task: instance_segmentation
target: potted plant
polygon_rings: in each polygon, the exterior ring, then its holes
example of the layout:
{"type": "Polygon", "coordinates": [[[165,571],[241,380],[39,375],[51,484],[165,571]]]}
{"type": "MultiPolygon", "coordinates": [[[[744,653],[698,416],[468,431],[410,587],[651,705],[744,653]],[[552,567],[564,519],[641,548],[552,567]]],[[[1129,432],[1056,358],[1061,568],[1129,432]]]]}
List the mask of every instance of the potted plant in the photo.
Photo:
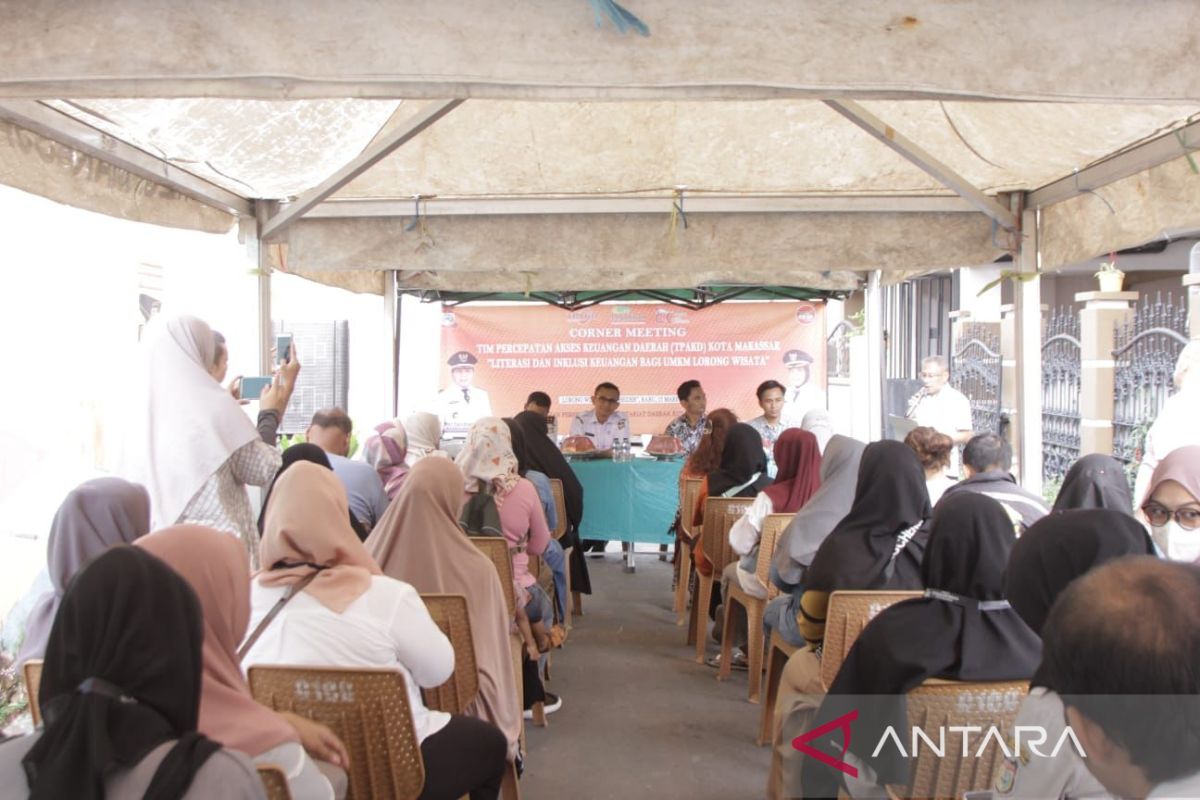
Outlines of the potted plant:
{"type": "Polygon", "coordinates": [[[1099,283],[1100,291],[1104,293],[1116,293],[1122,290],[1125,273],[1117,268],[1115,256],[1109,261],[1101,262],[1099,270],[1094,274],[1099,283]]]}

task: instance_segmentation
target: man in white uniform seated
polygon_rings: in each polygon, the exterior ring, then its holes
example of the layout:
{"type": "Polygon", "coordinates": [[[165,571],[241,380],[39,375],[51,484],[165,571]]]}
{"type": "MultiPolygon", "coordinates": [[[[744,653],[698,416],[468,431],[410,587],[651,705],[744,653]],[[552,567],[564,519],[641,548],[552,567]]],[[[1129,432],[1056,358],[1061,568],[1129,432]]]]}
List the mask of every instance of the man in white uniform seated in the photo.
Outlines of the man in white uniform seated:
{"type": "MultiPolygon", "coordinates": [[[[622,438],[628,439],[631,435],[627,416],[617,410],[620,404],[620,390],[614,383],[603,382],[597,385],[591,398],[593,410],[577,415],[573,418],[570,430],[570,436],[585,436],[589,438],[597,451],[611,451],[615,440],[622,438]]],[[[603,555],[607,541],[586,539],[582,541],[582,551],[598,557],[603,555]]]]}

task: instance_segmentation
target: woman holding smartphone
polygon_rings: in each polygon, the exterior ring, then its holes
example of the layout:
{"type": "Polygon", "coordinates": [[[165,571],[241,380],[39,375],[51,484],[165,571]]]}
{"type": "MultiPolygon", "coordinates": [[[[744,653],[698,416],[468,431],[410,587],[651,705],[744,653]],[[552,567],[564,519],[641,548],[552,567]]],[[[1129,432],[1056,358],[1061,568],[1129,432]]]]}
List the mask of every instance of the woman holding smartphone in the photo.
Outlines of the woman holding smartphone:
{"type": "Polygon", "coordinates": [[[256,427],[246,415],[233,394],[221,386],[217,376],[226,357],[223,340],[202,320],[189,316],[167,317],[159,315],[146,326],[141,341],[142,360],[141,385],[133,400],[133,415],[122,460],[122,475],[146,487],[151,497],[152,529],[183,523],[201,524],[236,535],[244,541],[253,567],[257,569],[259,536],[246,487],[268,485],[281,465],[281,455],[276,446],[276,431],[292,394],[300,366],[293,347],[261,395],[256,427]]]}

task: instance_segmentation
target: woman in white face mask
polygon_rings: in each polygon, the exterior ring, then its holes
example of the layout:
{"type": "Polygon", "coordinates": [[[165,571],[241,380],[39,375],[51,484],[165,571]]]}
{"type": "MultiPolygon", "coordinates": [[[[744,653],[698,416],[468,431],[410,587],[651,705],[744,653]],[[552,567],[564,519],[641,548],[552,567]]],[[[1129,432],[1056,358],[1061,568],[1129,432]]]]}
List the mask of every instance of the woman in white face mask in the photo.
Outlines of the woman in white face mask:
{"type": "Polygon", "coordinates": [[[1150,488],[1142,510],[1151,527],[1152,538],[1160,551],[1170,560],[1188,563],[1200,563],[1200,446],[1193,445],[1175,449],[1157,465],[1150,482],[1150,488]]]}

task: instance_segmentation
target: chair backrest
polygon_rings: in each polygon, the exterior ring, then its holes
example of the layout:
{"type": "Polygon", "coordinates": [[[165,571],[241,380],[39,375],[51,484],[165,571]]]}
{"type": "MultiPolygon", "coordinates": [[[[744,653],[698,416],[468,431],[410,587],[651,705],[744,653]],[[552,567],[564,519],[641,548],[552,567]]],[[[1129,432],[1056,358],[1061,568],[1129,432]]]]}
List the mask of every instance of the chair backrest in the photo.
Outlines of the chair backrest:
{"type": "Polygon", "coordinates": [[[551,478],[549,480],[557,517],[557,524],[552,533],[553,538],[556,540],[560,539],[566,533],[568,526],[568,522],[563,485],[561,479],[551,478]]]}
{"type": "Polygon", "coordinates": [[[714,571],[714,579],[719,579],[721,572],[726,566],[739,558],[729,542],[729,532],[733,525],[750,508],[754,498],[719,498],[708,497],[705,502],[701,535],[704,554],[713,565],[714,571]]]}
{"type": "Polygon", "coordinates": [[[479,689],[477,666],[466,596],[459,594],[421,594],[422,598],[432,618],[449,640],[454,650],[455,659],[454,674],[439,687],[422,689],[422,695],[426,707],[459,715],[476,697],[479,689]]]}
{"type": "Polygon", "coordinates": [[[349,781],[348,800],[417,799],[424,785],[424,770],[421,753],[415,734],[404,678],[398,671],[381,669],[300,667],[256,665],[249,668],[248,680],[253,698],[275,711],[295,713],[330,727],[346,746],[350,761],[347,769],[349,781]]]}
{"type": "Polygon", "coordinates": [[[471,542],[492,560],[500,579],[501,587],[506,598],[506,602],[509,618],[515,618],[516,604],[513,585],[513,572],[508,540],[501,537],[477,537],[470,537],[471,542]]]}
{"type": "Polygon", "coordinates": [[[779,589],[770,581],[769,572],[779,538],[794,516],[794,513],[771,513],[763,520],[755,572],[757,578],[768,589],[768,600],[772,599],[779,595],[779,589]]]}
{"type": "Polygon", "coordinates": [[[836,591],[830,596],[826,617],[822,649],[820,677],[823,685],[829,687],[857,637],[871,620],[882,610],[900,601],[922,596],[921,591],[836,591]]]}
{"type": "Polygon", "coordinates": [[[42,659],[30,659],[23,664],[22,671],[30,713],[35,727],[41,724],[41,716],[38,695],[44,662],[42,659]]]}
{"type": "Polygon", "coordinates": [[[267,800],[292,800],[291,794],[286,775],[282,768],[273,764],[258,764],[256,766],[259,777],[264,787],[267,800]]]}
{"type": "Polygon", "coordinates": [[[700,491],[704,478],[684,478],[680,509],[680,518],[682,531],[690,539],[696,539],[696,534],[692,529],[692,521],[694,517],[696,506],[700,495],[700,491]]]}
{"type": "MultiPolygon", "coordinates": [[[[999,739],[1011,748],[1017,712],[1028,691],[1028,681],[971,683],[931,680],[910,691],[907,696],[907,713],[910,726],[918,726],[942,752],[941,757],[922,740],[917,749],[910,787],[904,790],[902,796],[926,798],[960,798],[967,792],[989,788],[1004,756],[999,739]],[[965,743],[962,727],[975,726],[965,743]],[[989,734],[993,726],[999,736],[989,734]],[[967,749],[967,756],[963,756],[964,743],[967,749]],[[944,730],[944,746],[940,736],[944,730]]],[[[911,748],[911,735],[903,741],[906,748],[911,748]]]]}

